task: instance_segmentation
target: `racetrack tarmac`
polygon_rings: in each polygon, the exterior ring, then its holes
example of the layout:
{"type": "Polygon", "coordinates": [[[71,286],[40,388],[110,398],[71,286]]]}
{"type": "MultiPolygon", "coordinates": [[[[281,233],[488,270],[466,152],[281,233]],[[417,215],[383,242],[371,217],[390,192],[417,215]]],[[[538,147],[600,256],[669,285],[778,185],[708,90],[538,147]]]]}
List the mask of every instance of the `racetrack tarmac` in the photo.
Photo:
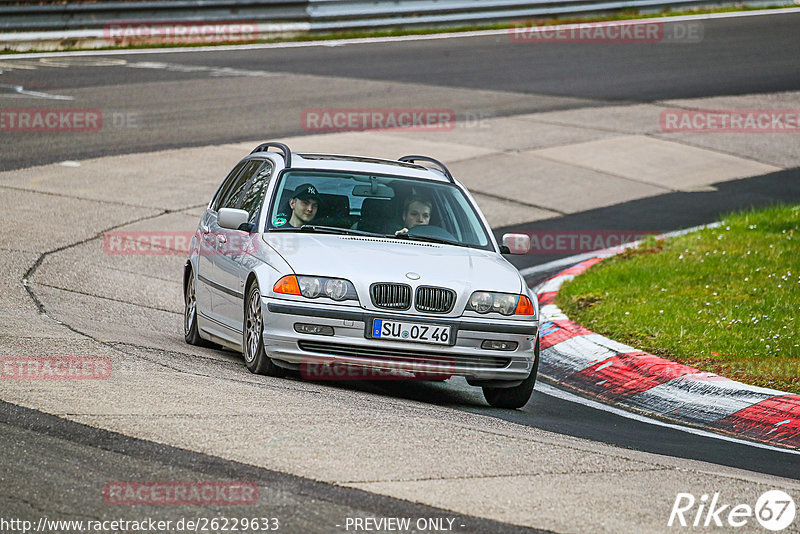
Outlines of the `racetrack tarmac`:
{"type": "MultiPolygon", "coordinates": [[[[724,441],[636,421],[538,391],[524,409],[511,412],[487,408],[479,391],[456,379],[441,383],[315,383],[251,375],[232,351],[190,348],[182,340],[181,256],[110,255],[103,247],[103,235],[111,230],[192,232],[210,195],[228,170],[260,140],[305,133],[299,118],[306,107],[452,107],[464,122],[450,133],[344,133],[290,138],[296,149],[358,152],[387,157],[422,151],[444,160],[470,188],[496,230],[669,230],[713,221],[728,210],[800,200],[797,145],[791,134],[669,134],[659,131],[658,113],[671,107],[799,107],[798,56],[792,51],[800,17],[784,16],[707,21],[704,41],[695,45],[569,45],[548,50],[491,38],[282,50],[111,55],[120,61],[2,59],[0,81],[75,99],[67,102],[0,94],[2,108],[57,106],[96,108],[139,120],[92,134],[16,134],[0,146],[0,194],[7,214],[0,270],[5,290],[0,297],[0,356],[76,355],[109,358],[113,371],[108,381],[3,381],[0,398],[2,509],[15,517],[86,518],[250,515],[250,507],[116,507],[103,501],[103,486],[112,481],[251,480],[261,488],[258,514],[278,515],[286,532],[342,532],[347,517],[453,517],[465,532],[514,531],[510,525],[561,532],[626,531],[664,532],[677,493],[721,493],[728,503],[752,503],[769,488],[800,496],[796,455],[724,441]],[[588,157],[606,145],[639,149],[637,158],[653,157],[644,170],[631,158],[609,163],[588,157]],[[672,158],[669,165],[655,166],[655,155],[672,158]],[[78,166],[49,163],[77,159],[78,166]]],[[[543,263],[567,254],[529,255],[512,260],[520,267],[543,263]]],[[[754,519],[742,531],[759,531],[754,519]]]]}

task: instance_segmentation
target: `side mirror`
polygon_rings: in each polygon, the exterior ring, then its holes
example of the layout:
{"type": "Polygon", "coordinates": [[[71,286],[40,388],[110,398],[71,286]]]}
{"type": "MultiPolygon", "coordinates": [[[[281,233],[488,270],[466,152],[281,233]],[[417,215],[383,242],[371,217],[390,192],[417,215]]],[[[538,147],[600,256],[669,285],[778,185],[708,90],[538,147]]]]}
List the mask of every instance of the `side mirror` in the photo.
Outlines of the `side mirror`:
{"type": "Polygon", "coordinates": [[[531,243],[529,235],[518,233],[503,234],[501,251],[502,253],[517,254],[526,254],[530,251],[531,243]]]}
{"type": "Polygon", "coordinates": [[[235,230],[239,229],[240,225],[249,223],[249,213],[244,210],[229,208],[221,208],[218,213],[218,225],[223,228],[235,230]]]}

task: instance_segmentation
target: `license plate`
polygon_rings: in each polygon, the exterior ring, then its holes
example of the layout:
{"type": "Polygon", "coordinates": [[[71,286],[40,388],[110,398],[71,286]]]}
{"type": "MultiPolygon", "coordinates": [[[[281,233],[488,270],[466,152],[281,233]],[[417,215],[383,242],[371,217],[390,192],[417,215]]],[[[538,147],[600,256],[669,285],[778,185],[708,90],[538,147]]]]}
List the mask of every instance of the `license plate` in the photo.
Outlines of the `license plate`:
{"type": "Polygon", "coordinates": [[[374,338],[423,343],[447,345],[451,345],[451,326],[436,325],[385,320],[383,319],[373,319],[372,337],[374,338]]]}

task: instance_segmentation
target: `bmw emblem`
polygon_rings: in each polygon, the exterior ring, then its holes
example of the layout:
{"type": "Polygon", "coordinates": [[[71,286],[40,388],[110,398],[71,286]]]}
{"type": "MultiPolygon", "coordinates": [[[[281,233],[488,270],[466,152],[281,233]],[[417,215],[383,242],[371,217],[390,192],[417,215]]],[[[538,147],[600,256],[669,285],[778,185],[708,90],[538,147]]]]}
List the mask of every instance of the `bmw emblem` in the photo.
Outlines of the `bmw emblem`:
{"type": "Polygon", "coordinates": [[[408,279],[413,280],[418,280],[420,279],[420,275],[417,273],[413,272],[409,272],[405,275],[408,279]]]}

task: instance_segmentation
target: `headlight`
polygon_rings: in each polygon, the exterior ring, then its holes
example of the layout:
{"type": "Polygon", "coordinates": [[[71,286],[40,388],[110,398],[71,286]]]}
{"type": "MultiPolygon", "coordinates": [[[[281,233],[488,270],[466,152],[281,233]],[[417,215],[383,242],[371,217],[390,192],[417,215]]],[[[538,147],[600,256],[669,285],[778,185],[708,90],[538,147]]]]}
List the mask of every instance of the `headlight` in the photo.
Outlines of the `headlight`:
{"type": "Polygon", "coordinates": [[[534,315],[534,308],[532,302],[526,295],[488,292],[484,291],[476,291],[471,295],[466,308],[481,314],[485,314],[491,312],[496,312],[506,316],[515,315],[534,315]]]}
{"type": "Polygon", "coordinates": [[[305,297],[310,298],[317,298],[321,292],[322,283],[319,278],[304,276],[298,276],[298,281],[301,294],[305,297]]]}
{"type": "Polygon", "coordinates": [[[520,296],[516,295],[504,294],[498,294],[494,296],[492,307],[492,310],[500,313],[504,315],[509,315],[513,314],[520,296]]]}
{"type": "Polygon", "coordinates": [[[468,304],[468,308],[479,313],[487,313],[492,309],[493,299],[492,293],[484,292],[474,292],[470,298],[468,304]]]}
{"type": "Polygon", "coordinates": [[[325,292],[328,297],[338,301],[344,300],[352,284],[346,280],[340,279],[328,279],[325,283],[325,292]]]}
{"type": "Polygon", "coordinates": [[[312,299],[323,297],[332,299],[337,301],[350,300],[358,300],[354,286],[348,280],[342,279],[301,275],[288,275],[281,278],[275,285],[273,289],[276,293],[299,295],[312,299]]]}

